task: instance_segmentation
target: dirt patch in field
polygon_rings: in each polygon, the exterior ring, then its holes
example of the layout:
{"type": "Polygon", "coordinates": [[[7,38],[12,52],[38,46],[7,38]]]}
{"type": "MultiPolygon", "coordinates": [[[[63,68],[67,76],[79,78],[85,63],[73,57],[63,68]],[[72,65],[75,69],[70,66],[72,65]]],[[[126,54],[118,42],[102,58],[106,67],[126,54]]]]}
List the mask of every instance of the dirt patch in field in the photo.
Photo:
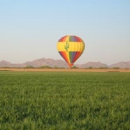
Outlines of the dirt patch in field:
{"type": "Polygon", "coordinates": [[[117,69],[119,70],[115,69],[39,69],[35,68],[37,69],[33,68],[35,69],[30,69],[16,68],[0,68],[0,71],[15,71],[30,72],[130,72],[130,69],[117,69]]]}

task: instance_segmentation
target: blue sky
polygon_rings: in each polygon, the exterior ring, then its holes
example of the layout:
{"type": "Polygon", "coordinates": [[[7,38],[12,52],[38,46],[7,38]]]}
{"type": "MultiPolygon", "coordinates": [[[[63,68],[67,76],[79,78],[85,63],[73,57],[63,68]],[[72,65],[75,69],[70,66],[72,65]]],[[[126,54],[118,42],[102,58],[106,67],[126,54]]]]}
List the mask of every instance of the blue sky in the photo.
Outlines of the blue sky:
{"type": "Polygon", "coordinates": [[[114,63],[121,61],[130,61],[130,0],[64,0],[66,1],[58,0],[46,0],[48,1],[40,0],[0,0],[0,60],[6,60],[13,63],[20,63],[37,59],[41,58],[45,58],[62,59],[57,51],[56,46],[57,42],[62,36],[67,35],[76,35],[80,37],[84,40],[86,46],[84,52],[80,58],[78,59],[76,63],[96,62],[99,61],[108,64],[108,65],[114,63]]]}

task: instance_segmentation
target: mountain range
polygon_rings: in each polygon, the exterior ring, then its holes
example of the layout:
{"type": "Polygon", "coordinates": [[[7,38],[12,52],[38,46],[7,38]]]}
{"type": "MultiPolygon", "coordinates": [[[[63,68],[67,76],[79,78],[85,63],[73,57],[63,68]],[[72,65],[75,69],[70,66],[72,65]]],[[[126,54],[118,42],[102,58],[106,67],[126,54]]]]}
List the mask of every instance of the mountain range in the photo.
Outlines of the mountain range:
{"type": "MultiPolygon", "coordinates": [[[[68,68],[68,66],[66,62],[62,60],[56,60],[48,58],[40,58],[42,59],[38,59],[31,61],[29,61],[24,63],[18,64],[14,64],[7,61],[2,60],[1,62],[0,60],[0,67],[25,67],[30,66],[35,67],[48,66],[53,67],[68,68]]],[[[105,68],[116,68],[114,67],[119,68],[130,68],[130,61],[126,62],[120,62],[107,66],[109,65],[99,62],[88,62],[84,64],[75,64],[76,67],[81,68],[102,68],[100,67],[105,68]]]]}

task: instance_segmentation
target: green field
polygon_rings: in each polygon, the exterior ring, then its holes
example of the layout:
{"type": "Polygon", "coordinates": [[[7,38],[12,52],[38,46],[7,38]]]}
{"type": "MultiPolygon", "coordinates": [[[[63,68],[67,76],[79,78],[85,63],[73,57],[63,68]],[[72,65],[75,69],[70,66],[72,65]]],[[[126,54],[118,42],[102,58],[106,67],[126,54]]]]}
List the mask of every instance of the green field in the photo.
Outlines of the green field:
{"type": "Polygon", "coordinates": [[[130,73],[111,72],[105,73],[98,73],[64,72],[17,72],[1,71],[0,74],[0,130],[126,130],[130,129],[130,73]]]}

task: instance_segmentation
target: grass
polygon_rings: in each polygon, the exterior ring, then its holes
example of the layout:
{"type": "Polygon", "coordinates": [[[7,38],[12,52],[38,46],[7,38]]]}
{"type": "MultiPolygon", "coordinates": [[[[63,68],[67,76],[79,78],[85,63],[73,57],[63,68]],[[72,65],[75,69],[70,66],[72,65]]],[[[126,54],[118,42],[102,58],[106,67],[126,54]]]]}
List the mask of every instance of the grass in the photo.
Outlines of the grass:
{"type": "Polygon", "coordinates": [[[117,72],[109,73],[98,73],[64,72],[7,72],[1,71],[0,74],[0,129],[3,130],[87,130],[126,130],[130,128],[130,73],[115,73],[117,72]]]}

